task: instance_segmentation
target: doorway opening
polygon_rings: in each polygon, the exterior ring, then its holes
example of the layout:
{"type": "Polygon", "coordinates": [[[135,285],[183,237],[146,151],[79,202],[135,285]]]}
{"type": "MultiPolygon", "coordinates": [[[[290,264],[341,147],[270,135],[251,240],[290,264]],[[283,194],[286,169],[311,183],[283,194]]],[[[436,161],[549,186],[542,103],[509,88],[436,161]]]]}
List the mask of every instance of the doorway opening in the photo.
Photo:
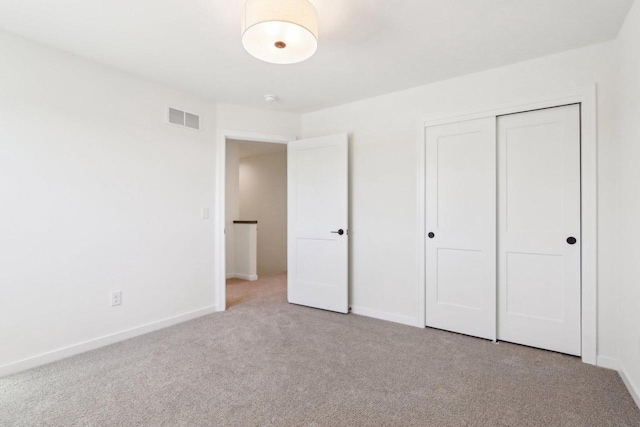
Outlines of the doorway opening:
{"type": "Polygon", "coordinates": [[[225,296],[226,308],[261,298],[263,288],[267,283],[270,288],[286,288],[287,254],[287,144],[225,138],[225,149],[225,296]]]}
{"type": "MultiPolygon", "coordinates": [[[[286,230],[287,274],[282,276],[281,283],[288,302],[348,314],[348,276],[349,252],[348,235],[348,134],[338,134],[298,140],[294,137],[268,135],[221,129],[218,135],[216,163],[216,233],[215,238],[216,262],[215,288],[217,295],[217,310],[223,312],[226,308],[227,275],[226,246],[226,221],[227,141],[232,140],[286,144],[287,167],[286,230]]],[[[262,229],[259,220],[252,219],[256,227],[256,247],[260,237],[257,231],[262,229]]],[[[256,276],[260,276],[257,270],[258,259],[256,254],[256,276]]],[[[228,273],[237,274],[237,270],[228,273]]]]}

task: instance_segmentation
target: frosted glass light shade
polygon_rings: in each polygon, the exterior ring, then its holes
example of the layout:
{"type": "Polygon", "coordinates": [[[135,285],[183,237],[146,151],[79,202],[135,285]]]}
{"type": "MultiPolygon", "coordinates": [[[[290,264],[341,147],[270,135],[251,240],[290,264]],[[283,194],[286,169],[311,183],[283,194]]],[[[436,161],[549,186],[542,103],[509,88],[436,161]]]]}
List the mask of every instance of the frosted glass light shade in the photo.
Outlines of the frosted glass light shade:
{"type": "Polygon", "coordinates": [[[247,0],[244,6],[242,16],[242,43],[246,50],[255,57],[264,61],[277,64],[290,64],[304,61],[313,55],[317,49],[318,39],[318,20],[316,8],[307,0],[247,0]]]}

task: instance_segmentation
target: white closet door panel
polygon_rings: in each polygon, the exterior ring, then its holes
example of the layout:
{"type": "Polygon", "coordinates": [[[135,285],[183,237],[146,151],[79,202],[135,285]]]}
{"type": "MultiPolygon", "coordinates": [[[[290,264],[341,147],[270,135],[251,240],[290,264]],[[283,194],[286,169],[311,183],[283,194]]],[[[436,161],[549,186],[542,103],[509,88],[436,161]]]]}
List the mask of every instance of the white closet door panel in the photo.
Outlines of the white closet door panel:
{"type": "Polygon", "coordinates": [[[498,206],[498,339],[575,355],[581,355],[580,323],[580,106],[573,105],[498,117],[498,124],[498,206]],[[578,242],[572,245],[566,241],[572,236],[578,242]]]}
{"type": "Polygon", "coordinates": [[[429,234],[426,244],[426,325],[433,327],[495,340],[496,326],[495,312],[496,278],[496,169],[495,118],[483,119],[431,127],[426,130],[426,229],[429,234]]]}

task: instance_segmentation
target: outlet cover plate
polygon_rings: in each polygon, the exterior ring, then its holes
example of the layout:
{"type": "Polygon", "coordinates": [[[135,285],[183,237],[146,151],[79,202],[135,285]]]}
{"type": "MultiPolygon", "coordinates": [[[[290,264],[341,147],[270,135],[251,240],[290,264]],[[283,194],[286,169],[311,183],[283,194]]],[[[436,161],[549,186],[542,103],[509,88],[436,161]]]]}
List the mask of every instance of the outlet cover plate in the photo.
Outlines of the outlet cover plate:
{"type": "Polygon", "coordinates": [[[122,304],[122,292],[120,291],[115,291],[111,293],[111,306],[118,306],[122,304]]]}

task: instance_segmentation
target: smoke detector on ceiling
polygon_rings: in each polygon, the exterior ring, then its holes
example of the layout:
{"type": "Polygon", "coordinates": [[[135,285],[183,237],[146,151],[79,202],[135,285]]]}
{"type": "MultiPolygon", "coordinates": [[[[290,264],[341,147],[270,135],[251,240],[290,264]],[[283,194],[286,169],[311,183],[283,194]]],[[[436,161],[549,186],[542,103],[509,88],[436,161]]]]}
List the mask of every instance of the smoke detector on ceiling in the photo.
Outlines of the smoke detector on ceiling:
{"type": "Polygon", "coordinates": [[[264,95],[264,98],[267,103],[274,103],[278,101],[279,100],[278,96],[274,95],[264,95]]]}

